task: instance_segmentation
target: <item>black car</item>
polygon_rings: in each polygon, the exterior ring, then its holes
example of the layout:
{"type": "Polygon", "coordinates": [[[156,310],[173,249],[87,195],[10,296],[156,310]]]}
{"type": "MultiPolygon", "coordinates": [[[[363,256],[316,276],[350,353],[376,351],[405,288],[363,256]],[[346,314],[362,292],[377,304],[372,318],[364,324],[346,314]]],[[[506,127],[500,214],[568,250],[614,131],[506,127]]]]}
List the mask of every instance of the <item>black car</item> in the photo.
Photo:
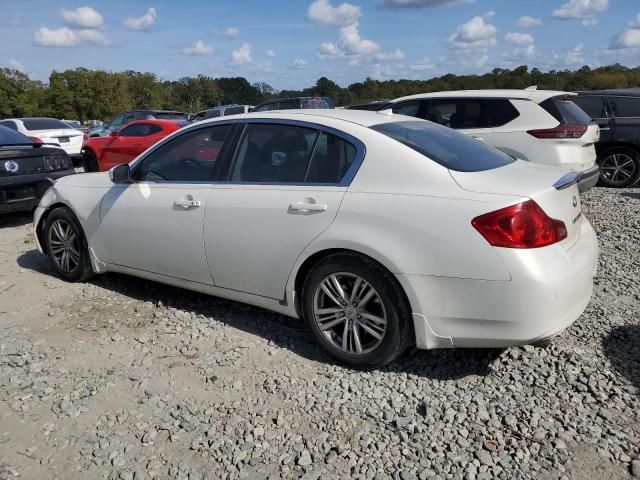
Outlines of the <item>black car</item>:
{"type": "Polygon", "coordinates": [[[177,111],[169,110],[140,109],[127,112],[119,113],[113,116],[110,121],[105,124],[101,127],[93,130],[89,133],[89,137],[106,136],[113,130],[118,130],[128,123],[137,120],[149,120],[153,119],[162,120],[181,120],[188,121],[190,117],[186,113],[177,111]]]}
{"type": "Polygon", "coordinates": [[[573,100],[578,105],[600,125],[600,139],[596,146],[596,150],[600,167],[600,184],[611,187],[628,187],[637,183],[640,176],[640,89],[608,90],[580,92],[578,97],[573,100]]]}
{"type": "Polygon", "coordinates": [[[292,98],[288,98],[269,100],[258,104],[251,112],[257,112],[277,110],[298,109],[334,109],[334,102],[328,97],[294,97],[292,98]]]}
{"type": "Polygon", "coordinates": [[[41,197],[55,179],[75,173],[71,159],[64,150],[34,142],[29,137],[0,125],[0,214],[17,211],[28,211],[36,207],[41,197]]]}

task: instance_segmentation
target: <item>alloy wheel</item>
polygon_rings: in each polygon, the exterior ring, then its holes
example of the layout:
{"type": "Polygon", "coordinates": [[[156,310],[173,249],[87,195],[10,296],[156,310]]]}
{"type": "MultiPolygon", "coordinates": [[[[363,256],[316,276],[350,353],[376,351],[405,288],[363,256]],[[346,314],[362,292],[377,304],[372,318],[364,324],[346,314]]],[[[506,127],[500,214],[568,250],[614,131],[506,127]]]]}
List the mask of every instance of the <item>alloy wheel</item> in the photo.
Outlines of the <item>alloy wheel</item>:
{"type": "Polygon", "coordinates": [[[624,184],[630,180],[634,176],[636,168],[635,160],[630,156],[624,153],[615,153],[604,158],[601,162],[601,171],[604,178],[608,181],[614,184],[624,184]]]}
{"type": "Polygon", "coordinates": [[[57,219],[51,225],[49,232],[49,244],[52,256],[58,268],[65,273],[70,273],[76,270],[80,263],[80,250],[78,237],[73,226],[68,222],[63,219],[57,219]]]}
{"type": "Polygon", "coordinates": [[[319,284],[315,291],[313,299],[313,317],[316,325],[332,346],[345,353],[352,355],[364,355],[376,349],[384,339],[387,328],[387,316],[382,299],[376,290],[363,278],[356,274],[345,272],[331,274],[324,278],[319,284]]]}

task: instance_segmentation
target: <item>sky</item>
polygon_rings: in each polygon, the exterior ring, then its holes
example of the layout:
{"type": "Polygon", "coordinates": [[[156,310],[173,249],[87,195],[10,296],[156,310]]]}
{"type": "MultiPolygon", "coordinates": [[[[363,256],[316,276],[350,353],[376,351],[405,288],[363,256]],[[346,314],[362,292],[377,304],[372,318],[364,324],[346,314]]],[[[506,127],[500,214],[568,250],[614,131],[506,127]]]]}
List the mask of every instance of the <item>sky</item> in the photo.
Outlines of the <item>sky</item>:
{"type": "Polygon", "coordinates": [[[296,89],[310,86],[323,75],[344,86],[367,79],[424,79],[445,74],[483,73],[498,68],[512,68],[525,64],[546,71],[621,63],[627,66],[640,66],[640,0],[351,0],[345,3],[338,0],[181,0],[112,0],[75,3],[71,0],[0,0],[0,67],[16,68],[46,83],[51,71],[80,67],[113,71],[133,70],[156,73],[160,79],[174,80],[184,76],[244,76],[251,82],[267,82],[277,89],[296,89]]]}

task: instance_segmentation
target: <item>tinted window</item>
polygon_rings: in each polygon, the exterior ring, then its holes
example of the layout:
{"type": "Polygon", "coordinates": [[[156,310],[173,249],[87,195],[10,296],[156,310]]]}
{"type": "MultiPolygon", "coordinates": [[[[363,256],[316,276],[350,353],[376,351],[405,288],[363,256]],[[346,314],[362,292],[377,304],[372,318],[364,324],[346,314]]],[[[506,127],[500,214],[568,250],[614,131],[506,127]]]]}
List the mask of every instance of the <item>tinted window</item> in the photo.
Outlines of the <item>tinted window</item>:
{"type": "Polygon", "coordinates": [[[575,103],[586,113],[592,118],[606,118],[607,116],[604,102],[603,97],[595,96],[580,96],[573,99],[574,103],[575,103]]]}
{"type": "Polygon", "coordinates": [[[563,124],[580,125],[589,125],[591,122],[591,117],[585,113],[582,109],[575,104],[572,97],[553,97],[539,104],[543,108],[559,122],[563,124]]]}
{"type": "Polygon", "coordinates": [[[280,110],[289,109],[293,109],[295,108],[294,103],[293,101],[281,101],[283,102],[279,102],[278,109],[280,110]]]}
{"type": "Polygon", "coordinates": [[[274,103],[268,103],[257,107],[252,111],[257,112],[270,111],[276,109],[275,106],[277,105],[274,103]]]}
{"type": "Polygon", "coordinates": [[[44,118],[39,118],[35,119],[24,119],[22,120],[26,129],[29,130],[48,130],[71,129],[71,127],[65,123],[61,121],[56,119],[44,118]]]}
{"type": "Polygon", "coordinates": [[[0,124],[0,145],[19,145],[26,144],[30,145],[34,143],[31,139],[24,135],[16,131],[10,129],[3,126],[4,122],[3,121],[1,126],[0,124]]]}
{"type": "Polygon", "coordinates": [[[489,170],[513,163],[513,159],[497,150],[458,132],[443,127],[430,122],[415,121],[387,123],[371,127],[372,129],[382,133],[396,140],[426,156],[449,169],[464,172],[489,170]]]}
{"type": "Polygon", "coordinates": [[[244,107],[242,106],[238,106],[234,107],[231,107],[225,108],[224,112],[224,116],[239,114],[245,113],[244,112],[244,107]]]}
{"type": "Polygon", "coordinates": [[[197,129],[179,136],[152,153],[136,166],[134,173],[134,179],[141,181],[209,181],[213,180],[214,167],[229,139],[230,125],[221,125],[213,127],[197,129]]]}
{"type": "Polygon", "coordinates": [[[197,122],[207,118],[206,115],[207,112],[199,112],[198,114],[194,115],[191,119],[192,122],[197,122]]]}
{"type": "Polygon", "coordinates": [[[178,120],[187,118],[186,114],[178,112],[151,112],[154,118],[159,119],[176,119],[178,120]]]}
{"type": "MultiPolygon", "coordinates": [[[[127,114],[124,119],[124,120],[123,124],[127,124],[135,120],[136,120],[136,118],[135,114],[127,114]]],[[[152,119],[154,117],[149,117],[149,119],[152,119]]],[[[147,118],[146,115],[145,117],[141,117],[143,118],[147,118]]]]}
{"type": "Polygon", "coordinates": [[[321,132],[316,144],[311,162],[305,179],[306,183],[333,184],[339,184],[353,163],[356,157],[356,148],[350,143],[337,136],[323,132],[321,132]]]}
{"type": "Polygon", "coordinates": [[[121,131],[120,136],[127,137],[142,137],[151,135],[159,132],[163,129],[159,126],[154,124],[141,123],[137,123],[126,127],[121,131]]]}
{"type": "Polygon", "coordinates": [[[490,127],[498,127],[503,126],[517,118],[519,115],[518,111],[508,99],[485,99],[485,105],[490,117],[490,127]]]}
{"type": "Polygon", "coordinates": [[[15,131],[17,131],[17,127],[14,121],[7,121],[9,120],[0,122],[0,125],[4,126],[15,131]]]}
{"type": "Polygon", "coordinates": [[[614,116],[619,117],[640,117],[640,98],[628,97],[610,97],[610,101],[614,116]]]}
{"type": "Polygon", "coordinates": [[[313,129],[288,125],[248,124],[240,142],[230,177],[231,181],[244,182],[292,183],[304,183],[311,156],[318,132],[313,129]]]}
{"type": "Polygon", "coordinates": [[[221,116],[221,114],[220,109],[213,109],[205,112],[205,118],[216,118],[221,116]]]}
{"type": "Polygon", "coordinates": [[[488,118],[486,114],[482,100],[477,99],[432,99],[430,103],[427,120],[456,129],[485,128],[489,126],[488,118]]]}
{"type": "Polygon", "coordinates": [[[393,113],[415,117],[417,117],[420,106],[420,101],[406,101],[408,102],[403,102],[395,104],[391,107],[393,113]]]}

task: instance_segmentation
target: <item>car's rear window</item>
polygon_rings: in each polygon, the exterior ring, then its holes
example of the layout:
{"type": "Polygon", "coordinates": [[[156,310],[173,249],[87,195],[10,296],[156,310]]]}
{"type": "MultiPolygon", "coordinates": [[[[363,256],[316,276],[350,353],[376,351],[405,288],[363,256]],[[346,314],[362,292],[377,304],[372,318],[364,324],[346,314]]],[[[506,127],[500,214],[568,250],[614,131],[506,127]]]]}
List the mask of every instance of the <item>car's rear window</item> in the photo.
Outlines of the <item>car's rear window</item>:
{"type": "Polygon", "coordinates": [[[514,162],[514,159],[499,151],[452,129],[427,121],[407,121],[387,123],[372,126],[371,128],[390,137],[411,148],[449,169],[462,172],[470,172],[490,170],[504,166],[514,162]]]}
{"type": "Polygon", "coordinates": [[[8,128],[0,125],[0,146],[7,145],[31,145],[35,143],[28,137],[18,132],[8,128]]]}
{"type": "Polygon", "coordinates": [[[74,128],[69,125],[59,120],[50,118],[38,118],[36,119],[24,119],[22,120],[26,129],[29,130],[51,130],[70,129],[74,128]]]}
{"type": "Polygon", "coordinates": [[[586,113],[573,101],[572,97],[552,97],[540,103],[540,106],[546,110],[550,114],[559,122],[563,124],[580,125],[589,125],[592,121],[590,116],[586,113]]]}

